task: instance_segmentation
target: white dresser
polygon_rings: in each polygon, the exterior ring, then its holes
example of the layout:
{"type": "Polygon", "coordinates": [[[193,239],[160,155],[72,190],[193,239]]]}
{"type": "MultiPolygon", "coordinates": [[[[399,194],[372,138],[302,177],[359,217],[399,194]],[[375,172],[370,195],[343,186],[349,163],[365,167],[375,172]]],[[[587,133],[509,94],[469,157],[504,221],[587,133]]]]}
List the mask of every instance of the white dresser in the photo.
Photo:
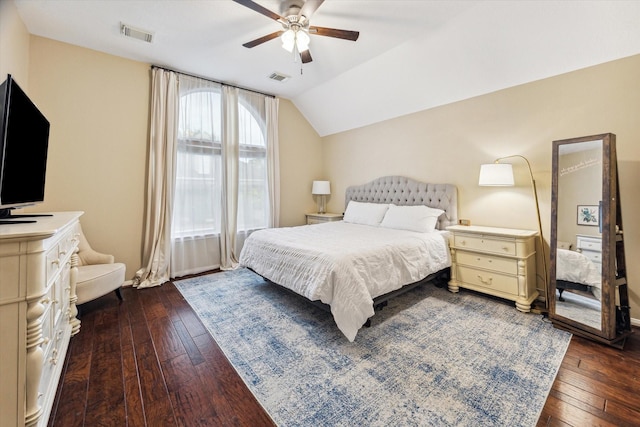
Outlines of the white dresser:
{"type": "Polygon", "coordinates": [[[46,426],[50,413],[71,335],[78,332],[81,323],[76,319],[75,294],[75,279],[78,270],[72,264],[77,256],[79,218],[83,212],[62,212],[51,216],[34,218],[38,222],[31,224],[0,225],[0,341],[2,345],[0,368],[0,426],[46,426]]]}
{"type": "Polygon", "coordinates": [[[450,246],[452,262],[451,271],[451,279],[448,287],[451,292],[458,292],[460,287],[469,289],[514,301],[517,309],[523,312],[529,312],[533,301],[539,296],[536,287],[536,273],[535,244],[537,232],[530,230],[525,230],[476,226],[456,226],[446,227],[450,233],[450,246]]]}

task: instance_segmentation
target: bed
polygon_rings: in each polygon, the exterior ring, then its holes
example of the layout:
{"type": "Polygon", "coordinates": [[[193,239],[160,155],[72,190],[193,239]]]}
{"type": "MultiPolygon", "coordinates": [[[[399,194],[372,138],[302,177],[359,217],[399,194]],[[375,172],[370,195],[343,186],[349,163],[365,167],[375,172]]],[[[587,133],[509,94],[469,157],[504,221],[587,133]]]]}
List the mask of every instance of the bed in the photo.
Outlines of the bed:
{"type": "Polygon", "coordinates": [[[350,341],[354,341],[358,331],[374,314],[375,308],[384,306],[388,299],[413,287],[448,274],[450,263],[447,226],[457,223],[457,190],[454,185],[424,183],[400,176],[381,177],[367,184],[348,187],[345,193],[345,220],[304,226],[260,230],[251,234],[245,242],[240,257],[240,265],[330,311],[338,327],[350,341]]]}
{"type": "Polygon", "coordinates": [[[601,270],[587,257],[579,252],[571,250],[558,248],[556,262],[556,288],[559,292],[559,301],[564,301],[563,294],[564,290],[578,290],[592,294],[594,298],[600,300],[601,296],[601,270]]]}

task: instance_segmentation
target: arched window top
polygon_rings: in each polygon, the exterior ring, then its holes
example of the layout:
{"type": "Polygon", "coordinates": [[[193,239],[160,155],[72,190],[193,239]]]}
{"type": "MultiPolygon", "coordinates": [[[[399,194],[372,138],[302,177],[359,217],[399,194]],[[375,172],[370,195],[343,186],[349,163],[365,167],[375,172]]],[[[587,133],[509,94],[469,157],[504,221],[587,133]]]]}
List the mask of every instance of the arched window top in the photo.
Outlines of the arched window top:
{"type": "MultiPolygon", "coordinates": [[[[222,139],[222,101],[221,92],[219,87],[193,89],[185,92],[180,97],[178,133],[178,139],[212,143],[220,143],[222,139]]],[[[266,148],[265,133],[266,124],[256,107],[249,101],[240,96],[238,104],[239,145],[266,148]]]]}

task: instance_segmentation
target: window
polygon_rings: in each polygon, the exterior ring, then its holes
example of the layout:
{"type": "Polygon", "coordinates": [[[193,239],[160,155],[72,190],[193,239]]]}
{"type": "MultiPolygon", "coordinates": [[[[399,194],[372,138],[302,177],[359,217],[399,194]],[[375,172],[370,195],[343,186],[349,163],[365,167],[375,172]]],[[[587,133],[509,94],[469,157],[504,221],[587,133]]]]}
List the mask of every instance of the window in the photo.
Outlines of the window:
{"type": "MultiPolygon", "coordinates": [[[[173,238],[214,235],[220,233],[222,201],[222,171],[223,131],[221,86],[215,83],[204,82],[208,87],[183,88],[181,83],[181,95],[179,109],[178,138],[176,157],[176,181],[172,225],[173,238]]],[[[238,232],[267,227],[268,223],[268,203],[264,106],[259,102],[254,102],[251,95],[240,92],[238,98],[238,126],[237,133],[239,141],[238,172],[238,232]]]]}

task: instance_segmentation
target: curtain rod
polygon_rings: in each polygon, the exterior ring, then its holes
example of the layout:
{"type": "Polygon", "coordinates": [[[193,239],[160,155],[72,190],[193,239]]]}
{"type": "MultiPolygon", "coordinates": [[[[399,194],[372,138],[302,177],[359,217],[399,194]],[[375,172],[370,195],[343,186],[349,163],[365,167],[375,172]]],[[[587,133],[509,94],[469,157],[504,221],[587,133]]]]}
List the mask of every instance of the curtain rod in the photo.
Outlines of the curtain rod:
{"type": "Polygon", "coordinates": [[[265,93],[255,90],[243,87],[222,82],[218,81],[205,77],[197,75],[186,73],[168,68],[156,65],[152,65],[151,68],[156,68],[180,74],[205,80],[215,83],[235,88],[251,92],[270,97],[275,98],[277,97],[272,94],[265,93]]]}

